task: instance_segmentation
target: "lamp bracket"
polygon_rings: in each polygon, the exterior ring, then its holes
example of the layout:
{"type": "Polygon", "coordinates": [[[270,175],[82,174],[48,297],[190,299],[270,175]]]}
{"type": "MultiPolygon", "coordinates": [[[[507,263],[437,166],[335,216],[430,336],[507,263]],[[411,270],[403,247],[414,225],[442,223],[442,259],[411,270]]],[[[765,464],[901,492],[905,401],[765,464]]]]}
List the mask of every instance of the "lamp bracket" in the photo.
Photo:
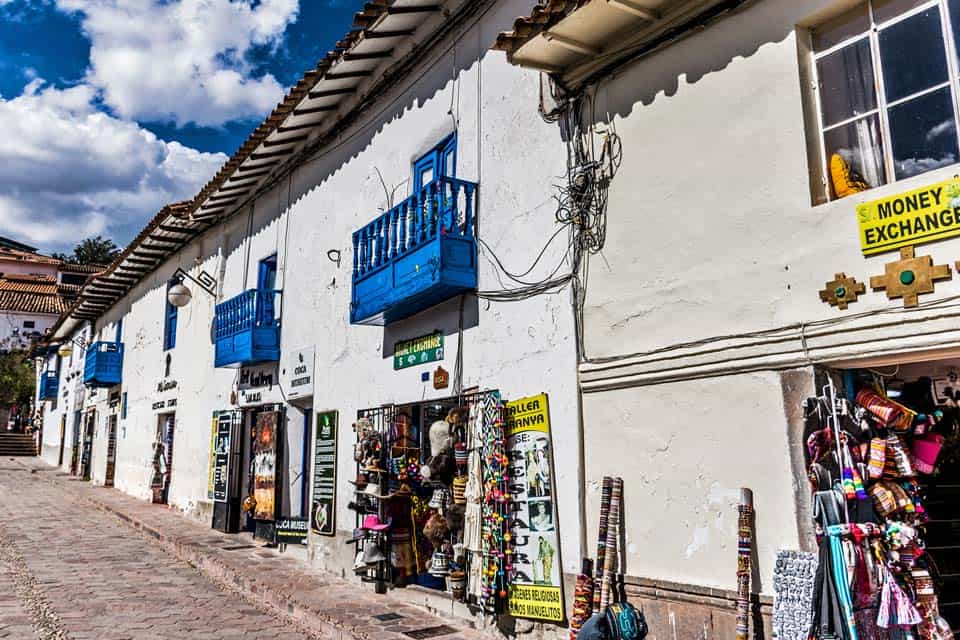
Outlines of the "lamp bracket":
{"type": "Polygon", "coordinates": [[[177,268],[173,275],[173,279],[179,279],[182,283],[182,280],[186,279],[192,282],[212,296],[216,299],[216,281],[213,276],[204,270],[200,271],[197,277],[192,276],[181,268],[177,268]]]}

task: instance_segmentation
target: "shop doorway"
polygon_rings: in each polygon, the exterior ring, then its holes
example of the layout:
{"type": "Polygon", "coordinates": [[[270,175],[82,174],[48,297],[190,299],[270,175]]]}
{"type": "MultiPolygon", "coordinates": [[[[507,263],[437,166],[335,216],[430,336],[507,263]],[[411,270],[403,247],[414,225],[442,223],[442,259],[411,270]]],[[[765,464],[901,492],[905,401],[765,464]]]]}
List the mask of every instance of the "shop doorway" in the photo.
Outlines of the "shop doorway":
{"type": "Polygon", "coordinates": [[[60,431],[59,451],[58,458],[58,467],[63,465],[64,454],[65,450],[66,422],[67,418],[65,413],[61,418],[60,431]]]}
{"type": "Polygon", "coordinates": [[[245,497],[245,512],[244,529],[254,534],[255,539],[273,543],[275,539],[275,525],[283,495],[283,450],[284,432],[283,427],[285,415],[280,405],[265,405],[248,409],[243,412],[244,438],[243,456],[246,472],[243,479],[242,492],[245,497]]]}
{"type": "Polygon", "coordinates": [[[108,419],[107,446],[105,480],[104,485],[107,487],[113,487],[115,478],[116,448],[117,442],[117,414],[111,414],[108,419]]]}
{"type": "Polygon", "coordinates": [[[151,486],[153,493],[153,502],[157,504],[168,504],[172,473],[176,413],[158,415],[156,437],[154,444],[153,475],[151,486]]]}
{"type": "Polygon", "coordinates": [[[92,446],[97,414],[95,410],[91,409],[85,415],[81,451],[80,458],[80,475],[81,479],[89,481],[91,479],[92,459],[92,446]]]}
{"type": "Polygon", "coordinates": [[[75,476],[78,474],[81,445],[81,440],[80,435],[81,431],[82,415],[82,411],[75,411],[73,415],[72,435],[71,460],[70,473],[75,476]]]}
{"type": "MultiPolygon", "coordinates": [[[[839,448],[840,454],[810,454],[820,458],[820,465],[811,476],[815,489],[823,489],[822,477],[842,477],[844,485],[852,474],[862,485],[870,500],[847,499],[849,513],[839,515],[853,523],[877,523],[883,532],[910,526],[902,549],[887,539],[883,547],[886,561],[900,586],[923,617],[940,616],[955,632],[960,631],[960,358],[920,361],[874,360],[866,364],[818,371],[816,383],[818,391],[832,382],[842,405],[850,408],[850,414],[837,418],[849,446],[839,448]],[[844,464],[835,464],[840,456],[848,456],[844,464]]],[[[813,436],[808,426],[808,451],[813,436]]],[[[856,493],[857,483],[850,483],[856,493]]]]}

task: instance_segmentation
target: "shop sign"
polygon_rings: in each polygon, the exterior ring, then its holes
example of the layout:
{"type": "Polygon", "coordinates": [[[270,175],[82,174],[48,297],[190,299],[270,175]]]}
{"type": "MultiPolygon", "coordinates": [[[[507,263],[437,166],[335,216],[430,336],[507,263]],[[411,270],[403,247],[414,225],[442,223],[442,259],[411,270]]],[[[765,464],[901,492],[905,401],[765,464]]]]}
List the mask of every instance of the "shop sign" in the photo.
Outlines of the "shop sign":
{"type": "Polygon", "coordinates": [[[433,374],[433,385],[435,389],[443,389],[449,387],[449,374],[446,370],[439,366],[433,374]]]}
{"type": "Polygon", "coordinates": [[[283,403],[284,399],[278,384],[278,367],[276,363],[244,367],[240,369],[238,387],[239,391],[238,400],[239,406],[244,407],[272,403],[283,403]]]}
{"type": "Polygon", "coordinates": [[[862,253],[866,256],[887,252],[906,246],[915,245],[960,235],[960,178],[953,178],[942,182],[888,197],[864,203],[857,207],[857,216],[862,253]]]}
{"type": "Polygon", "coordinates": [[[313,378],[315,351],[315,347],[293,351],[290,356],[290,360],[285,371],[287,384],[286,397],[290,399],[309,397],[313,396],[313,378]]]}
{"type": "Polygon", "coordinates": [[[231,434],[235,416],[234,412],[225,411],[218,414],[214,419],[215,427],[214,441],[212,451],[211,478],[211,497],[217,502],[226,502],[228,498],[229,463],[231,442],[231,434]]]}
{"type": "Polygon", "coordinates": [[[444,336],[439,331],[431,334],[411,339],[396,342],[394,348],[394,371],[418,365],[442,360],[444,355],[444,336]]]}
{"type": "Polygon", "coordinates": [[[267,411],[257,415],[255,430],[252,436],[253,444],[252,448],[254,472],[254,496],[256,503],[254,518],[258,520],[274,521],[276,512],[275,507],[277,464],[277,434],[280,412],[274,411],[267,411]]]}
{"type": "Polygon", "coordinates": [[[506,403],[506,423],[507,451],[509,459],[511,530],[516,549],[509,601],[509,612],[513,617],[562,622],[565,616],[564,596],[562,587],[559,537],[557,527],[556,490],[554,479],[548,400],[546,393],[506,403]]]}
{"type": "Polygon", "coordinates": [[[151,406],[154,411],[163,411],[176,408],[177,404],[177,398],[171,398],[166,400],[161,400],[153,402],[151,406]]]}
{"type": "Polygon", "coordinates": [[[335,536],[336,472],[336,462],[338,415],[337,411],[317,413],[316,420],[316,432],[314,457],[311,526],[315,533],[326,536],[335,536]]]}
{"type": "Polygon", "coordinates": [[[307,522],[306,518],[292,517],[287,518],[282,518],[277,521],[275,531],[275,544],[306,544],[307,532],[307,522]]]}

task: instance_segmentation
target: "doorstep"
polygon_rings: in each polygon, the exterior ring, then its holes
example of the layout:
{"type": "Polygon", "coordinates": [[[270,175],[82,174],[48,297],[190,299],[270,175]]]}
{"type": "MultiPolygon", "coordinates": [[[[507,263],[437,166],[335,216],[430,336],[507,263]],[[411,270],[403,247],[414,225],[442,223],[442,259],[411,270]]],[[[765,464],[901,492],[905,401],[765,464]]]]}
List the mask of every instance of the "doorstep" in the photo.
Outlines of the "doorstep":
{"type": "Polygon", "coordinates": [[[491,636],[468,626],[461,620],[433,614],[438,608],[419,605],[407,597],[399,598],[391,594],[377,595],[355,583],[326,572],[319,572],[294,555],[255,545],[249,535],[221,533],[193,520],[173,509],[139,500],[116,490],[83,482],[73,482],[56,472],[60,469],[34,458],[17,461],[50,483],[60,485],[70,494],[115,517],[154,540],[169,553],[190,564],[211,580],[249,600],[328,638],[339,640],[408,640],[419,637],[428,637],[440,640],[480,640],[491,636]]]}

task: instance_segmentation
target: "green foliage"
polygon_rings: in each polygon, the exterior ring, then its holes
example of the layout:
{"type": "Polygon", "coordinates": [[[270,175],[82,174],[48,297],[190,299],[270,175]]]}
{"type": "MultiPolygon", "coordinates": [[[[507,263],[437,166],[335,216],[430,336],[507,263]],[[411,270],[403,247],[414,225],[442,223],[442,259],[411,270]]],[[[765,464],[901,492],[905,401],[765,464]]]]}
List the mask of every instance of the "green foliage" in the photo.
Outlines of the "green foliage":
{"type": "Polygon", "coordinates": [[[9,352],[0,352],[0,403],[26,403],[35,395],[35,376],[34,369],[30,360],[26,353],[21,351],[11,351],[9,352]]]}
{"type": "Polygon", "coordinates": [[[111,239],[98,236],[85,239],[75,246],[72,255],[56,253],[51,257],[75,264],[85,264],[108,265],[119,255],[120,250],[111,239]]]}

